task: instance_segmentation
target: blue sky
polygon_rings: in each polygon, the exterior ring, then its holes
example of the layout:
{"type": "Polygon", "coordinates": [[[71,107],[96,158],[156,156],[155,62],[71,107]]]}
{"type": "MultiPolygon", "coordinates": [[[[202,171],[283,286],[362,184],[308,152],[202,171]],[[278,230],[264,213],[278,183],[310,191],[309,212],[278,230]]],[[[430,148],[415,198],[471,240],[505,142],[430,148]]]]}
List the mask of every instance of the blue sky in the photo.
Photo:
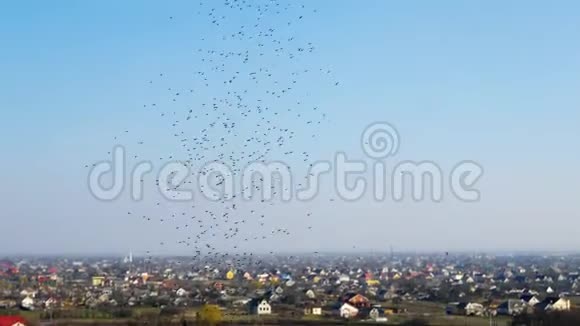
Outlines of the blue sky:
{"type": "MultiPolygon", "coordinates": [[[[398,128],[402,141],[397,160],[433,160],[446,169],[465,159],[478,161],[486,170],[480,185],[483,200],[467,205],[451,198],[440,203],[373,203],[368,200],[352,203],[318,201],[269,212],[291,227],[305,223],[300,217],[307,210],[316,211],[315,232],[308,234],[294,233],[303,240],[299,246],[287,239],[255,246],[302,250],[317,248],[338,251],[352,246],[326,235],[325,228],[333,228],[339,238],[359,239],[359,248],[379,250],[393,247],[411,250],[576,250],[580,245],[576,231],[580,228],[579,186],[580,60],[580,3],[562,0],[556,4],[537,1],[416,1],[320,1],[304,3],[318,12],[307,14],[302,22],[286,30],[297,38],[314,43],[316,52],[309,60],[278,67],[282,72],[304,66],[330,69],[341,90],[307,79],[299,86],[310,93],[308,100],[326,110],[329,122],[319,127],[317,142],[302,139],[295,145],[312,153],[318,159],[328,159],[339,149],[363,158],[358,141],[365,126],[375,121],[388,121],[398,128]]],[[[178,251],[177,247],[157,249],[158,238],[171,238],[173,233],[126,217],[127,202],[99,203],[87,193],[85,164],[106,158],[114,143],[113,137],[130,128],[132,135],[146,135],[151,142],[147,153],[165,155],[175,146],[158,118],[143,110],[143,104],[160,100],[165,94],[147,83],[164,72],[166,86],[186,89],[191,82],[189,74],[200,64],[194,53],[201,45],[221,46],[215,31],[197,13],[199,3],[187,1],[78,1],[74,2],[14,1],[0,4],[0,109],[0,145],[4,154],[0,163],[2,230],[16,230],[0,237],[0,252],[12,253],[16,242],[23,253],[121,252],[129,249],[178,251]]],[[[225,28],[244,24],[246,17],[242,14],[227,21],[225,28]]],[[[197,91],[198,98],[214,96],[210,91],[197,91]]]]}

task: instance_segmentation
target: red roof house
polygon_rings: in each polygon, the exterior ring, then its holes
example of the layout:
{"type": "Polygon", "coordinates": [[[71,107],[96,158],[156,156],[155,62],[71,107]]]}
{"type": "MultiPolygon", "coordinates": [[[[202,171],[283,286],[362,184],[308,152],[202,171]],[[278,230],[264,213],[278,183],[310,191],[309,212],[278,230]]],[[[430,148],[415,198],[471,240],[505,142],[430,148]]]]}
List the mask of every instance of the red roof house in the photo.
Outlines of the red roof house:
{"type": "Polygon", "coordinates": [[[0,326],[25,326],[29,325],[27,321],[23,318],[19,316],[0,316],[0,326]]]}

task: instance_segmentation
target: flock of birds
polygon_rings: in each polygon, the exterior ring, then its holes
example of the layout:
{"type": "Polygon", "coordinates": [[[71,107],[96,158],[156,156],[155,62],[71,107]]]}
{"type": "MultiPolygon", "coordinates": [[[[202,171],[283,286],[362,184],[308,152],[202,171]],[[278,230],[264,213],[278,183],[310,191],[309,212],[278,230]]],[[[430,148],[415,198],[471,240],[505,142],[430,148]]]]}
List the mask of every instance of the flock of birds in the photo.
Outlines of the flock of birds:
{"type": "MultiPolygon", "coordinates": [[[[317,51],[312,42],[302,41],[300,35],[294,35],[302,22],[313,18],[317,11],[294,1],[262,0],[224,0],[200,2],[196,18],[207,24],[208,33],[193,43],[191,81],[187,87],[172,85],[171,72],[160,73],[146,82],[152,92],[160,92],[159,101],[143,103],[143,110],[157,117],[178,150],[155,158],[153,162],[177,161],[191,172],[187,179],[180,183],[160,184],[160,179],[150,180],[157,186],[176,191],[185,187],[194,188],[200,175],[210,179],[213,190],[222,188],[227,177],[238,181],[249,164],[255,162],[283,161],[298,164],[307,170],[313,157],[296,143],[311,143],[317,139],[320,125],[328,121],[327,116],[310,98],[310,88],[317,77],[327,84],[314,83],[318,88],[326,85],[330,88],[339,86],[330,69],[310,66],[307,58],[317,51]],[[212,162],[219,162],[229,166],[231,175],[225,176],[207,165],[212,162]]],[[[235,195],[212,201],[197,197],[194,202],[178,203],[161,199],[153,201],[149,200],[125,213],[144,222],[161,223],[174,229],[174,243],[190,252],[193,260],[202,260],[207,263],[228,261],[237,266],[262,263],[253,253],[245,251],[250,247],[264,247],[260,242],[275,238],[287,242],[293,232],[269,216],[273,206],[281,203],[278,199],[266,200],[258,195],[267,190],[279,199],[282,191],[295,191],[306,186],[308,175],[307,171],[296,184],[279,186],[275,181],[271,189],[264,189],[263,177],[254,178],[251,183],[237,189],[235,195]]],[[[312,220],[312,212],[303,212],[305,220],[312,220]]],[[[148,143],[140,139],[136,144],[146,149],[148,143]]],[[[122,136],[114,137],[117,142],[130,133],[127,129],[122,136]]],[[[170,16],[169,24],[182,18],[170,16]]],[[[309,225],[302,225],[306,233],[313,228],[309,225]]],[[[166,239],[158,244],[165,247],[169,244],[166,239]]],[[[139,154],[132,159],[143,159],[139,154]]]]}

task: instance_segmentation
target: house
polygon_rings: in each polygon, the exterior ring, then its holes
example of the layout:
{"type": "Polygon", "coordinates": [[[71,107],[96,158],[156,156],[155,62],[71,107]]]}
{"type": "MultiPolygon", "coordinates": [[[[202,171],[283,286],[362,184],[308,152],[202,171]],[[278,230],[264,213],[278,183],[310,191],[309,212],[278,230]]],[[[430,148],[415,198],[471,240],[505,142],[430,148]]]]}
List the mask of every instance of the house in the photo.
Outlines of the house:
{"type": "Polygon", "coordinates": [[[269,303],[266,299],[254,299],[249,302],[249,309],[251,314],[258,315],[269,315],[272,313],[272,309],[270,304],[269,303]]]}
{"type": "Polygon", "coordinates": [[[343,302],[349,303],[351,305],[357,308],[366,308],[370,307],[370,300],[364,296],[360,294],[349,293],[344,297],[343,298],[343,302]]]}
{"type": "Polygon", "coordinates": [[[380,285],[380,281],[375,279],[370,279],[366,280],[367,287],[368,286],[376,286],[380,285]]]}
{"type": "Polygon", "coordinates": [[[465,314],[469,316],[481,316],[485,313],[485,309],[483,305],[478,303],[467,303],[465,306],[464,311],[465,309],[465,314]]]}
{"type": "Polygon", "coordinates": [[[184,297],[188,295],[188,293],[185,289],[181,288],[176,291],[176,295],[179,297],[184,297]]]}
{"type": "Polygon", "coordinates": [[[386,316],[385,312],[382,308],[378,307],[374,307],[369,313],[368,315],[370,319],[376,322],[387,322],[388,320],[386,316]]]}
{"type": "Polygon", "coordinates": [[[26,326],[30,324],[23,318],[19,316],[0,316],[0,326],[26,326]]]}
{"type": "Polygon", "coordinates": [[[310,289],[305,292],[305,296],[309,299],[312,300],[316,299],[316,295],[314,291],[311,289],[310,289]]]}
{"type": "Polygon", "coordinates": [[[280,286],[278,286],[275,290],[274,292],[278,295],[282,295],[284,293],[284,289],[280,286]]]}
{"type": "Polygon", "coordinates": [[[304,310],[304,314],[306,315],[321,316],[322,314],[322,309],[321,307],[307,306],[304,310]]]}
{"type": "Polygon", "coordinates": [[[30,297],[28,296],[22,300],[20,305],[23,310],[34,310],[34,300],[30,297]]]}
{"type": "Polygon", "coordinates": [[[269,297],[269,302],[280,302],[282,297],[281,296],[281,295],[274,293],[269,297]]]}
{"type": "Polygon", "coordinates": [[[529,306],[532,307],[539,303],[540,301],[535,295],[531,294],[525,294],[519,297],[524,302],[529,306]]]}
{"type": "Polygon", "coordinates": [[[348,319],[353,318],[357,316],[360,310],[353,306],[348,303],[344,303],[340,308],[339,311],[341,319],[342,318],[348,319]]]}
{"type": "Polygon", "coordinates": [[[95,287],[99,287],[104,286],[105,282],[106,282],[106,278],[102,276],[94,276],[92,279],[92,285],[95,287]]]}
{"type": "Polygon", "coordinates": [[[526,305],[522,300],[509,299],[509,300],[502,303],[497,307],[496,312],[498,315],[513,316],[518,315],[524,312],[526,305]]]}
{"type": "Polygon", "coordinates": [[[460,303],[458,302],[451,302],[453,303],[449,303],[446,308],[446,314],[449,315],[458,315],[462,314],[460,310],[460,303]]]}
{"type": "Polygon", "coordinates": [[[479,316],[484,315],[485,309],[482,305],[478,303],[462,302],[455,302],[449,304],[446,309],[446,313],[449,315],[460,315],[475,316],[479,316]]]}
{"type": "Polygon", "coordinates": [[[548,311],[569,311],[571,307],[571,303],[570,300],[564,298],[554,297],[548,297],[534,306],[535,310],[548,311]]]}
{"type": "Polygon", "coordinates": [[[237,299],[239,300],[234,300],[232,303],[234,307],[238,307],[249,306],[249,303],[253,300],[249,299],[237,299]]]}

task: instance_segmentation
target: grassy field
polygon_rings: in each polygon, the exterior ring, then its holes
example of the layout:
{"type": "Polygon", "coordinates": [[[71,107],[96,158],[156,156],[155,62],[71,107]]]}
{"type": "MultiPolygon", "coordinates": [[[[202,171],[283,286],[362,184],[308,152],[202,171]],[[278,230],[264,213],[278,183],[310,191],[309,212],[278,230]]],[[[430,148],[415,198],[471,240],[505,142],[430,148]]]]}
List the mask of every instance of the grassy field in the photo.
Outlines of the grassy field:
{"type": "MultiPolygon", "coordinates": [[[[397,307],[407,309],[408,313],[397,315],[389,316],[389,323],[396,324],[411,320],[417,318],[424,320],[435,326],[490,326],[490,321],[488,317],[449,316],[445,312],[445,305],[431,302],[415,301],[417,302],[404,302],[397,307]]],[[[494,317],[492,325],[501,326],[509,326],[511,323],[511,318],[507,317],[494,317]]]]}
{"type": "MultiPolygon", "coordinates": [[[[103,318],[69,318],[53,321],[50,325],[59,325],[63,326],[74,325],[146,325],[181,325],[182,320],[187,320],[191,324],[195,323],[198,308],[188,309],[177,315],[171,316],[162,314],[159,308],[135,308],[132,312],[132,317],[119,319],[103,318]]],[[[448,316],[444,313],[445,305],[427,302],[405,302],[397,307],[405,309],[409,312],[388,316],[388,325],[395,325],[416,319],[421,319],[434,326],[490,326],[490,319],[482,317],[448,316]]],[[[223,313],[222,324],[233,325],[341,325],[347,324],[352,325],[371,325],[375,323],[356,321],[345,321],[335,317],[305,316],[289,317],[285,315],[254,316],[250,315],[223,313]]],[[[47,320],[40,320],[40,312],[17,312],[34,325],[49,325],[47,320]]],[[[510,326],[511,318],[495,317],[492,326],[510,326]]]]}

